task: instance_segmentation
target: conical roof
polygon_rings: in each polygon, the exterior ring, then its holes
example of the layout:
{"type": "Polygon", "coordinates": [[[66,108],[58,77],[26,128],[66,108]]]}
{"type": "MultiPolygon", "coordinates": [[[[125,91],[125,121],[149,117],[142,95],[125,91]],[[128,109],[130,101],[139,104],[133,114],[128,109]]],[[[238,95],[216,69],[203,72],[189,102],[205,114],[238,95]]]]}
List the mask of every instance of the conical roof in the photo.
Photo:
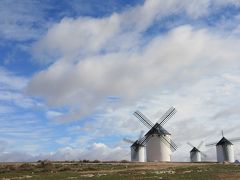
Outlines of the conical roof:
{"type": "Polygon", "coordinates": [[[195,146],[190,152],[200,152],[195,146]]]}
{"type": "Polygon", "coordinates": [[[233,145],[231,142],[224,137],[216,144],[216,146],[221,145],[233,145]]]}
{"type": "Polygon", "coordinates": [[[156,123],[146,134],[145,136],[149,136],[153,134],[166,135],[171,135],[168,131],[158,124],[156,123]]]}
{"type": "Polygon", "coordinates": [[[139,140],[137,140],[130,146],[133,147],[138,148],[139,147],[144,145],[140,144],[139,140]]]}
{"type": "Polygon", "coordinates": [[[165,135],[171,135],[168,131],[161,126],[160,125],[159,132],[160,133],[161,133],[165,135]]]}

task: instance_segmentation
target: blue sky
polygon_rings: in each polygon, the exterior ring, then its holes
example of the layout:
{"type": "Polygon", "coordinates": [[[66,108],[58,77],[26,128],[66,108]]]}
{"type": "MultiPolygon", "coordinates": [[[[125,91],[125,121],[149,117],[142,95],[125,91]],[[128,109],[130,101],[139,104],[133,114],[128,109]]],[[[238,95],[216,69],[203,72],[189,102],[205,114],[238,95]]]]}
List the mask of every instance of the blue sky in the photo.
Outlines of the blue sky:
{"type": "MultiPolygon", "coordinates": [[[[172,138],[179,146],[179,150],[173,154],[173,159],[177,161],[188,161],[190,148],[185,143],[189,141],[197,145],[200,141],[211,142],[220,140],[222,128],[227,138],[238,137],[240,109],[239,103],[240,73],[239,69],[240,21],[240,2],[236,0],[171,1],[155,0],[144,1],[110,0],[103,1],[93,0],[54,1],[50,0],[36,1],[25,0],[21,1],[13,0],[1,0],[0,5],[0,120],[1,124],[0,133],[0,161],[29,161],[41,159],[63,160],[82,159],[121,160],[129,158],[129,145],[121,141],[125,137],[136,139],[141,130],[148,130],[131,114],[138,109],[155,122],[170,106],[175,106],[179,112],[166,124],[166,129],[172,133],[172,138]]],[[[215,148],[204,149],[209,161],[215,159],[215,148]]],[[[236,158],[240,158],[239,147],[236,143],[235,148],[236,158]]]]}

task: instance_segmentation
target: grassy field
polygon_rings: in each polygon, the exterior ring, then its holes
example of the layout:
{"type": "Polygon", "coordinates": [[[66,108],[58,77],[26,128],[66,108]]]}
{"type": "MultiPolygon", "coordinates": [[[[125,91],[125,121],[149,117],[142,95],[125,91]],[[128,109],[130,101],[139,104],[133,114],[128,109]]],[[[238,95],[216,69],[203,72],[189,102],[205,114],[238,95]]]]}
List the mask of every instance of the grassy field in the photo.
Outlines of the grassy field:
{"type": "Polygon", "coordinates": [[[228,164],[204,163],[94,163],[72,162],[57,162],[41,161],[43,162],[31,163],[0,163],[0,180],[33,179],[39,180],[42,179],[46,180],[65,179],[126,179],[154,179],[185,180],[189,179],[196,180],[216,180],[220,179],[225,180],[240,180],[240,165],[228,164]]]}

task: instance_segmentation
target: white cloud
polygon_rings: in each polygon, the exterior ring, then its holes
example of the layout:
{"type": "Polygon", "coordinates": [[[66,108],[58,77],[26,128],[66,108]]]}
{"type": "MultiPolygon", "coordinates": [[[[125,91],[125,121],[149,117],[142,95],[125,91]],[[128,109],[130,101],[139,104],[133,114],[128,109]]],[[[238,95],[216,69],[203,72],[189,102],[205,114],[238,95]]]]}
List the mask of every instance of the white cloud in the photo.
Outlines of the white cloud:
{"type": "Polygon", "coordinates": [[[112,148],[102,143],[93,143],[91,146],[85,149],[75,149],[68,147],[62,148],[48,156],[49,159],[52,160],[81,160],[85,159],[94,160],[123,160],[124,158],[127,159],[129,158],[128,153],[128,152],[120,147],[116,147],[112,148]]]}
{"type": "Polygon", "coordinates": [[[34,45],[33,52],[37,59],[43,62],[47,63],[55,61],[59,57],[70,57],[74,61],[78,61],[78,56],[87,56],[101,53],[102,52],[112,52],[127,51],[138,48],[138,44],[141,43],[141,33],[148,29],[149,27],[163,18],[170,15],[175,15],[184,12],[191,18],[197,18],[209,14],[212,6],[217,7],[229,4],[239,5],[238,1],[223,1],[225,2],[209,0],[196,1],[198,0],[189,2],[188,0],[181,1],[173,0],[169,1],[157,0],[159,1],[152,0],[148,0],[141,6],[137,6],[129,9],[121,13],[114,13],[110,16],[101,18],[81,17],[75,19],[71,18],[65,18],[61,20],[61,22],[54,25],[48,30],[47,34],[34,45]]]}
{"type": "Polygon", "coordinates": [[[2,105],[0,103],[0,114],[2,114],[11,113],[15,111],[15,108],[11,107],[12,106],[2,105]]]}
{"type": "Polygon", "coordinates": [[[0,77],[1,75],[0,82],[0,90],[3,89],[14,90],[18,90],[22,89],[27,85],[28,81],[28,79],[21,77],[19,77],[13,74],[1,67],[0,68],[0,77]]]}
{"type": "Polygon", "coordinates": [[[29,154],[22,152],[7,152],[5,153],[1,153],[0,157],[0,161],[3,162],[31,162],[33,160],[33,156],[32,156],[29,154]]]}
{"type": "Polygon", "coordinates": [[[55,141],[57,142],[57,143],[65,145],[69,144],[71,139],[70,137],[64,137],[62,138],[61,138],[55,141]]]}
{"type": "Polygon", "coordinates": [[[228,74],[226,73],[222,75],[223,77],[224,78],[229,81],[233,83],[234,84],[240,84],[240,77],[236,74],[228,74]]]}
{"type": "Polygon", "coordinates": [[[129,155],[128,151],[125,150],[120,147],[109,147],[106,145],[102,143],[94,143],[89,147],[84,149],[80,149],[68,147],[61,148],[57,150],[54,152],[33,156],[27,153],[19,152],[15,151],[11,152],[7,152],[1,153],[0,157],[0,161],[3,162],[12,162],[25,161],[29,161],[46,160],[44,159],[53,160],[85,160],[83,159],[92,160],[121,160],[125,159],[129,160],[129,155]]]}
{"type": "Polygon", "coordinates": [[[23,41],[35,39],[40,35],[42,29],[38,26],[41,26],[41,23],[43,23],[43,19],[41,18],[43,14],[43,7],[39,2],[27,1],[21,1],[21,2],[14,0],[2,0],[0,3],[0,38],[3,39],[8,40],[23,41]],[[37,24],[38,28],[35,27],[37,24]]]}
{"type": "Polygon", "coordinates": [[[62,113],[55,111],[49,110],[51,111],[47,111],[46,114],[47,118],[49,119],[53,119],[57,117],[62,115],[62,113]]]}
{"type": "Polygon", "coordinates": [[[108,96],[120,96],[122,101],[133,101],[140,97],[146,98],[149,94],[153,94],[161,89],[173,89],[177,88],[183,84],[188,84],[207,76],[216,75],[222,72],[239,67],[236,63],[240,57],[240,53],[238,53],[237,48],[240,43],[239,39],[230,37],[221,37],[220,35],[214,34],[205,29],[195,29],[188,25],[186,26],[181,26],[172,30],[166,35],[161,35],[156,37],[145,46],[144,50],[138,51],[113,53],[89,57],[73,62],[69,59],[61,59],[53,64],[47,69],[35,75],[28,85],[28,92],[46,98],[50,106],[57,107],[68,105],[70,109],[69,113],[59,118],[64,121],[79,118],[95,111],[99,106],[103,104],[108,96]]]}
{"type": "Polygon", "coordinates": [[[157,91],[161,88],[177,88],[181,83],[194,81],[202,76],[215,75],[223,70],[226,71],[238,60],[239,56],[237,45],[240,41],[237,37],[223,36],[221,32],[219,34],[211,32],[204,28],[196,29],[189,25],[182,26],[172,29],[166,36],[165,34],[156,36],[142,47],[142,43],[145,37],[141,34],[152,25],[158,23],[157,19],[173,14],[177,14],[183,11],[187,13],[190,17],[196,18],[211,13],[210,7],[215,4],[216,8],[230,3],[238,5],[237,1],[211,1],[209,0],[188,2],[190,1],[171,1],[167,2],[150,0],[145,2],[142,6],[137,6],[121,13],[114,13],[110,16],[101,18],[80,17],[75,19],[69,18],[65,18],[59,23],[50,28],[46,35],[35,44],[34,51],[37,58],[46,60],[55,61],[49,68],[40,72],[34,76],[28,86],[28,93],[41,96],[46,99],[51,107],[69,106],[69,112],[58,117],[59,121],[75,120],[94,112],[99,106],[103,105],[107,96],[120,96],[122,101],[133,101],[140,97],[157,91]]]}
{"type": "Polygon", "coordinates": [[[25,94],[24,90],[29,80],[29,79],[24,77],[18,76],[12,73],[1,67],[0,68],[0,77],[1,75],[0,82],[0,104],[3,104],[1,110],[2,109],[3,111],[3,105],[4,105],[6,111],[7,105],[9,110],[11,105],[11,111],[14,111],[14,109],[19,108],[25,108],[25,109],[33,107],[43,107],[43,104],[30,97],[25,94]]]}

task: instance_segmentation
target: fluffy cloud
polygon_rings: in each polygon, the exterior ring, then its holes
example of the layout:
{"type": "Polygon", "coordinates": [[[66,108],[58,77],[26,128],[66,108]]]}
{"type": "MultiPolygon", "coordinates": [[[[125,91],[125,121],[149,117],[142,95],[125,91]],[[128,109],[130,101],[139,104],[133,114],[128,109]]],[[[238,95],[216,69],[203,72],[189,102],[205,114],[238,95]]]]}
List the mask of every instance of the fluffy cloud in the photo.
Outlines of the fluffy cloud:
{"type": "Polygon", "coordinates": [[[4,110],[8,112],[12,112],[16,109],[13,108],[27,108],[25,109],[32,107],[39,107],[43,105],[39,102],[38,102],[24,94],[24,89],[28,83],[28,79],[23,77],[18,76],[12,73],[1,67],[0,68],[0,77],[1,75],[0,84],[0,111],[3,112],[4,110]]]}
{"type": "Polygon", "coordinates": [[[89,147],[85,149],[79,149],[68,147],[61,148],[56,151],[51,153],[41,154],[34,156],[27,153],[19,152],[2,152],[0,156],[0,161],[3,162],[16,162],[20,161],[20,162],[24,161],[26,162],[31,161],[29,162],[40,160],[46,160],[44,159],[53,160],[82,160],[86,159],[91,160],[118,160],[129,159],[129,153],[125,150],[120,147],[114,147],[112,148],[102,143],[94,143],[89,147]]]}
{"type": "Polygon", "coordinates": [[[229,3],[237,5],[237,1],[194,1],[190,3],[187,1],[171,1],[167,2],[150,0],[145,2],[142,6],[131,8],[124,12],[119,14],[115,13],[108,17],[99,18],[81,17],[76,19],[66,18],[59,23],[54,25],[42,39],[35,43],[34,48],[35,56],[40,59],[55,61],[49,68],[40,72],[35,75],[28,86],[28,93],[41,96],[47,99],[49,106],[55,107],[68,106],[70,108],[68,113],[57,118],[63,121],[74,119],[78,119],[91,113],[104,103],[106,96],[118,96],[125,100],[133,100],[141,96],[152,93],[159,90],[159,88],[179,85],[179,83],[195,80],[203,75],[213,74],[221,68],[234,62],[240,57],[237,48],[239,40],[234,37],[222,37],[222,34],[216,35],[203,28],[201,29],[196,29],[188,25],[183,26],[173,29],[167,34],[156,36],[149,42],[145,42],[144,37],[142,33],[161,18],[173,14],[177,14],[183,11],[191,17],[198,17],[210,13],[209,9],[213,4],[217,7],[222,6],[229,3]]]}
{"type": "Polygon", "coordinates": [[[20,77],[17,76],[13,74],[1,67],[0,68],[0,74],[1,78],[0,81],[1,89],[15,90],[19,90],[24,88],[27,84],[28,80],[26,78],[20,77]]]}
{"type": "Polygon", "coordinates": [[[86,115],[97,109],[105,100],[109,96],[120,96],[122,101],[127,100],[127,101],[152,94],[161,89],[177,88],[183,84],[189,83],[202,77],[210,75],[215,75],[235,66],[237,68],[235,63],[240,58],[240,54],[236,49],[240,43],[238,39],[227,37],[222,37],[209,32],[205,29],[195,29],[188,25],[175,28],[166,35],[161,35],[156,37],[145,46],[144,50],[120,53],[112,53],[84,58],[74,62],[69,59],[59,60],[47,69],[35,75],[28,85],[28,91],[33,94],[39,95],[46,98],[49,104],[56,107],[67,105],[72,107],[69,117],[64,116],[64,120],[71,119],[77,119],[82,115],[86,115]],[[81,107],[82,112],[79,112],[79,107],[81,107]]]}
{"type": "Polygon", "coordinates": [[[211,7],[217,7],[229,4],[239,5],[239,1],[216,1],[212,0],[194,1],[189,2],[188,0],[181,1],[173,0],[168,2],[161,0],[157,1],[153,0],[147,0],[143,5],[131,8],[124,12],[120,13],[114,13],[110,16],[101,18],[81,17],[75,19],[71,18],[65,18],[61,20],[61,22],[54,25],[50,28],[45,36],[34,45],[33,52],[37,59],[43,62],[50,62],[54,61],[59,57],[70,57],[74,61],[78,61],[78,56],[87,56],[101,53],[102,52],[111,52],[128,51],[137,47],[141,41],[141,34],[145,32],[150,26],[157,22],[161,23],[161,19],[168,16],[184,13],[189,17],[194,19],[209,14],[211,7]]]}
{"type": "Polygon", "coordinates": [[[26,1],[19,3],[18,1],[12,0],[4,0],[0,2],[0,38],[3,39],[7,40],[24,41],[38,38],[41,32],[42,28],[43,19],[41,19],[43,12],[42,14],[43,6],[38,2],[26,1]],[[39,26],[36,29],[35,26],[39,26]]]}
{"type": "Polygon", "coordinates": [[[22,152],[11,152],[9,153],[1,153],[0,157],[0,161],[3,162],[31,162],[33,160],[33,156],[30,155],[30,154],[22,152]]]}

